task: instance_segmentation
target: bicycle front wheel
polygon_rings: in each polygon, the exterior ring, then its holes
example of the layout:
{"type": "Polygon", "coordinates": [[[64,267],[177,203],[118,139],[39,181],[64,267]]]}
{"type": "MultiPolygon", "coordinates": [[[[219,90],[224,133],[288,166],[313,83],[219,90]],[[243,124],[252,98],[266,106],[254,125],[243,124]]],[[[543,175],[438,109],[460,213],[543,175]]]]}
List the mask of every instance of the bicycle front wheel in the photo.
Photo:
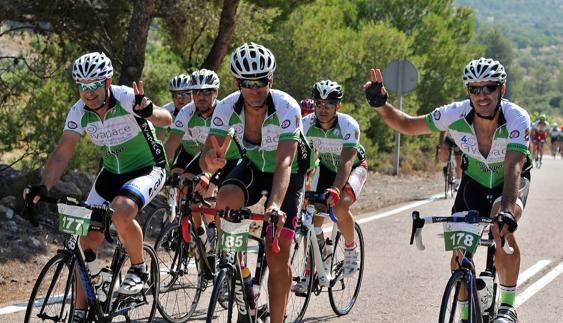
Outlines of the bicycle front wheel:
{"type": "Polygon", "coordinates": [[[215,279],[207,314],[206,321],[207,323],[216,322],[229,322],[236,321],[236,313],[234,283],[234,278],[231,271],[223,267],[218,273],[215,279]]]}
{"type": "Polygon", "coordinates": [[[166,207],[160,207],[153,212],[148,216],[143,224],[142,228],[144,241],[145,241],[156,248],[156,242],[164,228],[166,223],[168,223],[167,219],[169,218],[170,210],[166,207]]]}
{"type": "Polygon", "coordinates": [[[364,267],[364,255],[365,255],[363,235],[359,225],[355,222],[354,227],[354,239],[359,250],[359,259],[360,263],[358,272],[348,277],[344,277],[343,273],[344,261],[344,248],[345,242],[341,232],[337,233],[334,243],[334,253],[332,259],[331,271],[334,278],[331,282],[331,287],[329,287],[329,298],[332,309],[338,315],[343,315],[348,314],[354,305],[359,293],[361,287],[364,267]]]}
{"type": "Polygon", "coordinates": [[[129,258],[126,253],[116,267],[117,269],[113,276],[111,292],[112,310],[112,322],[150,322],[154,317],[157,305],[159,289],[159,269],[157,257],[152,247],[143,242],[143,257],[150,275],[148,280],[144,285],[140,293],[132,295],[128,295],[117,293],[118,289],[125,277],[127,272],[131,265],[129,258]]]}
{"type": "Polygon", "coordinates": [[[197,251],[193,246],[184,242],[178,230],[178,225],[169,225],[162,233],[156,244],[156,252],[159,264],[160,272],[160,290],[158,302],[158,310],[165,319],[171,322],[186,322],[194,313],[198,304],[202,290],[202,283],[203,277],[199,272],[195,256],[197,251]]]}
{"type": "MultiPolygon", "coordinates": [[[[461,322],[460,309],[458,305],[460,291],[462,287],[467,288],[467,283],[464,272],[458,270],[454,271],[447,284],[444,292],[441,304],[439,318],[439,323],[456,323],[461,322]]],[[[476,291],[475,289],[471,300],[469,303],[473,305],[469,312],[469,322],[482,322],[481,314],[478,312],[477,305],[478,300],[476,291]]]]}
{"type": "Polygon", "coordinates": [[[314,266],[313,255],[312,249],[306,238],[306,228],[300,227],[295,230],[294,242],[290,257],[290,261],[292,272],[292,285],[286,309],[286,322],[298,322],[302,321],[307,309],[312,293],[313,281],[312,277],[314,272],[313,270],[314,266]],[[306,270],[309,274],[308,283],[304,284],[304,279],[306,270]]]}
{"type": "Polygon", "coordinates": [[[72,320],[76,293],[75,276],[74,270],[76,261],[74,257],[66,253],[59,253],[49,260],[40,273],[34,286],[28,304],[24,322],[41,322],[45,321],[60,322],[71,322],[72,320]]]}

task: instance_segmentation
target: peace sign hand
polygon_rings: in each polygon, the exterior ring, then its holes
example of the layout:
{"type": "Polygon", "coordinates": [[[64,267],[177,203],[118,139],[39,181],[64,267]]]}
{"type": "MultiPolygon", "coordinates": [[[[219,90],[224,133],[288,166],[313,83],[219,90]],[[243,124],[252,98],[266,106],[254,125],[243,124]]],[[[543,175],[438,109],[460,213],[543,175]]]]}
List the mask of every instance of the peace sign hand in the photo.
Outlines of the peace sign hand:
{"type": "Polygon", "coordinates": [[[209,137],[212,147],[211,149],[207,150],[204,157],[205,159],[205,163],[207,164],[211,171],[215,172],[217,170],[222,168],[226,165],[226,161],[225,157],[226,153],[229,148],[231,143],[232,137],[231,131],[229,131],[229,135],[226,136],[224,141],[222,145],[219,145],[218,141],[216,136],[212,135],[209,137]]]}
{"type": "Polygon", "coordinates": [[[135,99],[133,110],[141,117],[145,119],[153,115],[153,103],[148,99],[144,95],[143,82],[144,81],[140,80],[138,86],[136,82],[133,82],[132,86],[134,91],[135,99]]]}
{"type": "Polygon", "coordinates": [[[371,106],[375,108],[379,108],[385,105],[387,101],[388,97],[387,93],[383,85],[383,78],[380,69],[375,69],[371,68],[370,71],[371,82],[367,82],[363,87],[365,92],[366,98],[371,106]]]}

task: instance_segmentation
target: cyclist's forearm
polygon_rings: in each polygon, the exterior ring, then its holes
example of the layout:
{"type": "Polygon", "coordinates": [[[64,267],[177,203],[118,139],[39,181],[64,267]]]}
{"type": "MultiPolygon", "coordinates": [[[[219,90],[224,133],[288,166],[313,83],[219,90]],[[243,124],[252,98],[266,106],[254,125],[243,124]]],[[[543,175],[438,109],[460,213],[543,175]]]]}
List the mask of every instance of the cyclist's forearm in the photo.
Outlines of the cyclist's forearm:
{"type": "Polygon", "coordinates": [[[44,170],[42,176],[41,184],[46,186],[49,191],[57,182],[63,174],[70,159],[69,157],[63,154],[56,150],[49,158],[47,162],[44,170]]]}
{"type": "Polygon", "coordinates": [[[504,182],[502,195],[501,210],[504,211],[511,211],[514,215],[514,207],[517,201],[520,182],[520,179],[522,168],[524,161],[524,155],[521,153],[509,151],[505,159],[504,172],[504,182]]]}
{"type": "Polygon", "coordinates": [[[287,165],[289,166],[279,165],[277,167],[273,177],[271,192],[269,199],[268,207],[273,205],[278,208],[280,208],[287,192],[291,175],[291,164],[287,165]]]}

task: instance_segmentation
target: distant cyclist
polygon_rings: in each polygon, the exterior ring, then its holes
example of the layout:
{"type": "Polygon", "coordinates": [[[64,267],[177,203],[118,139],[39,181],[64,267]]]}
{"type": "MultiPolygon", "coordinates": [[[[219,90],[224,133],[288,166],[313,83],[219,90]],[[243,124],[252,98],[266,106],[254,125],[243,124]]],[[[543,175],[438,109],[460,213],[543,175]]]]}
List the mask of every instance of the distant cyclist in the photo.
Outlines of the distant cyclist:
{"type": "MultiPolygon", "coordinates": [[[[57,183],[73,155],[75,148],[82,136],[88,133],[92,144],[99,148],[103,157],[103,167],[97,176],[87,199],[87,203],[97,205],[109,202],[113,212],[112,220],[130,259],[131,266],[125,276],[119,278],[121,284],[117,292],[124,294],[135,294],[140,292],[144,284],[149,278],[149,273],[143,259],[142,246],[143,238],[141,228],[135,219],[139,211],[150,202],[161,189],[165,181],[165,172],[166,160],[162,144],[156,137],[153,124],[163,127],[168,126],[172,121],[169,113],[163,109],[156,106],[144,96],[143,82],[133,83],[133,87],[112,85],[113,67],[109,58],[103,53],[93,52],[80,57],[73,63],[72,76],[78,87],[80,98],[69,111],[65,124],[64,130],[58,145],[47,161],[40,185],[31,187],[25,201],[38,202],[41,194],[45,194],[57,183]]],[[[90,231],[87,235],[80,238],[80,243],[88,267],[91,272],[96,268],[96,250],[105,238],[102,231],[90,231]]],[[[86,315],[87,301],[82,288],[81,279],[77,279],[77,289],[74,322],[80,322],[86,315]]]]}
{"type": "MultiPolygon", "coordinates": [[[[367,179],[368,169],[364,147],[360,143],[360,129],[356,120],[351,116],[337,111],[342,107],[343,90],[339,84],[330,80],[324,80],[314,84],[312,91],[315,106],[314,113],[304,118],[303,122],[305,135],[319,155],[320,162],[311,185],[311,189],[326,196],[328,205],[334,207],[334,212],[338,220],[338,225],[344,237],[344,256],[343,277],[349,277],[357,273],[359,269],[359,252],[354,237],[354,218],[350,208],[358,198],[367,179]]],[[[307,288],[310,276],[305,275],[294,287],[294,291],[301,292],[307,288]]],[[[323,217],[315,217],[314,224],[317,236],[322,234],[323,217]]],[[[324,244],[324,239],[320,239],[319,243],[324,244]]]]}
{"type": "Polygon", "coordinates": [[[543,155],[544,145],[547,140],[547,138],[550,129],[544,113],[539,118],[534,124],[532,128],[532,133],[533,153],[536,163],[542,164],[543,159],[543,155]]]}
{"type": "MultiPolygon", "coordinates": [[[[450,149],[453,155],[455,168],[455,190],[458,191],[461,180],[462,172],[461,166],[462,160],[462,153],[460,149],[455,142],[447,132],[441,131],[439,136],[438,151],[440,158],[441,162],[447,162],[450,149]]],[[[444,175],[445,173],[445,168],[448,166],[444,166],[444,175]]]]}
{"type": "MultiPolygon", "coordinates": [[[[175,118],[183,107],[192,101],[192,93],[189,87],[189,75],[180,74],[172,78],[169,82],[169,89],[172,98],[172,102],[165,104],[162,108],[168,111],[171,115],[173,120],[175,118]]],[[[164,142],[170,130],[169,126],[165,128],[160,127],[156,127],[156,132],[158,139],[164,142]]]]}
{"type": "Polygon", "coordinates": [[[561,131],[557,122],[553,122],[553,125],[550,131],[551,150],[553,155],[554,159],[557,157],[557,153],[563,153],[561,150],[561,146],[563,139],[563,135],[561,131]]]}
{"type": "MultiPolygon", "coordinates": [[[[496,248],[495,262],[500,282],[500,305],[494,323],[518,322],[515,308],[516,300],[516,288],[520,266],[520,250],[514,235],[527,198],[530,180],[531,159],[528,148],[530,124],[530,118],[526,110],[502,98],[506,91],[506,83],[507,75],[501,63],[493,59],[482,58],[470,61],[464,70],[463,81],[470,99],[439,107],[429,114],[422,116],[411,116],[394,108],[391,104],[387,103],[387,92],[383,86],[383,78],[380,70],[370,70],[371,80],[364,87],[369,104],[374,107],[380,117],[391,127],[401,133],[415,135],[427,134],[433,131],[449,131],[452,137],[463,152],[464,164],[461,184],[452,209],[452,213],[476,209],[482,215],[493,215],[501,214],[508,220],[500,227],[496,224],[491,228],[497,246],[501,245],[500,237],[504,237],[514,249],[513,255],[506,254],[502,248],[496,248]]],[[[459,300],[460,317],[462,321],[467,321],[469,312],[466,291],[462,290],[459,300]]],[[[454,250],[451,261],[452,270],[458,266],[458,260],[462,253],[458,250],[454,250]]]]}

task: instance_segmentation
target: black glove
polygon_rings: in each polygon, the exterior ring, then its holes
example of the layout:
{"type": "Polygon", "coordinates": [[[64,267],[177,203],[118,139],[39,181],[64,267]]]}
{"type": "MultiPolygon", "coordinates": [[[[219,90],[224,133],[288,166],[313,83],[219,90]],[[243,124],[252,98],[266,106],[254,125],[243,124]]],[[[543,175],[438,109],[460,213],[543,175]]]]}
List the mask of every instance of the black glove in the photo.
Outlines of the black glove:
{"type": "Polygon", "coordinates": [[[518,225],[515,218],[511,212],[507,211],[501,211],[497,214],[499,226],[499,231],[500,229],[501,233],[505,225],[509,226],[508,227],[508,231],[512,233],[517,229],[518,225]]]}
{"type": "Polygon", "coordinates": [[[383,84],[379,82],[372,82],[369,86],[365,91],[365,95],[368,102],[372,107],[377,108],[384,106],[386,104],[388,97],[387,93],[383,94],[381,94],[381,90],[383,86],[383,84]]]}
{"type": "Polygon", "coordinates": [[[25,208],[32,207],[34,206],[33,201],[35,197],[40,196],[46,196],[49,194],[45,185],[30,185],[25,188],[24,192],[26,193],[25,200],[25,208]]]}
{"type": "MultiPolygon", "coordinates": [[[[139,116],[146,119],[147,118],[153,115],[153,102],[147,99],[148,104],[143,108],[138,110],[134,110],[139,116]]],[[[136,95],[135,96],[135,106],[139,106],[140,108],[144,95],[140,95],[138,94],[136,95]]]]}

